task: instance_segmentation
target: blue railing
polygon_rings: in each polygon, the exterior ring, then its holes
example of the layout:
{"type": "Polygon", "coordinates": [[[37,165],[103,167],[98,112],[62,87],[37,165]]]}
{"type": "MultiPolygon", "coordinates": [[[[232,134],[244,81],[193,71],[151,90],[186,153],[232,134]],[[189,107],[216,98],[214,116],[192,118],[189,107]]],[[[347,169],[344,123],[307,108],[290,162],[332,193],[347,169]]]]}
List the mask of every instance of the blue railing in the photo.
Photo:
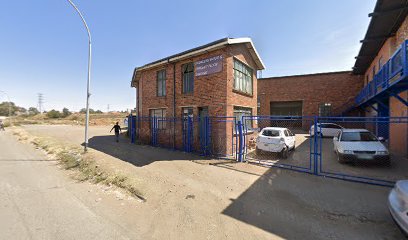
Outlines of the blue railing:
{"type": "Polygon", "coordinates": [[[395,84],[406,78],[408,75],[408,65],[407,52],[408,40],[405,40],[392,56],[382,67],[373,78],[360,92],[355,99],[356,107],[366,102],[374,97],[380,93],[388,89],[395,84]]]}

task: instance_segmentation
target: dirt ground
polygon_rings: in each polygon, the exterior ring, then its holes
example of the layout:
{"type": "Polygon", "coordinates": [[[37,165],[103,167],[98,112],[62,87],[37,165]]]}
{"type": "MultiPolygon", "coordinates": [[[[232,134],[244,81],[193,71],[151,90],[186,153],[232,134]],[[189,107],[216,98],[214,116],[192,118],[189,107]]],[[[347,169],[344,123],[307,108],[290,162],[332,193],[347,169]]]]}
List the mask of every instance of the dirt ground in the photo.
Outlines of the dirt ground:
{"type": "MultiPolygon", "coordinates": [[[[346,174],[352,176],[373,178],[381,180],[395,181],[403,179],[408,179],[408,158],[391,153],[391,166],[388,166],[379,162],[361,161],[354,164],[350,163],[344,164],[340,164],[337,160],[337,156],[333,150],[333,142],[332,138],[323,138],[322,140],[321,153],[321,172],[346,174]]],[[[308,134],[296,134],[296,150],[291,152],[287,159],[283,159],[277,154],[273,154],[265,152],[258,154],[252,152],[248,154],[248,158],[253,161],[269,165],[284,164],[296,166],[306,169],[312,169],[313,165],[313,161],[310,161],[311,157],[310,154],[312,146],[313,149],[313,139],[310,138],[308,134]]]]}
{"type": "MultiPolygon", "coordinates": [[[[135,176],[138,180],[137,186],[147,199],[144,203],[140,202],[120,214],[120,218],[114,222],[131,231],[134,229],[142,233],[141,239],[402,239],[402,236],[390,217],[387,207],[387,196],[389,188],[330,179],[292,171],[260,167],[249,164],[201,159],[198,156],[146,146],[138,146],[129,143],[128,139],[122,138],[120,143],[114,142],[114,137],[109,134],[110,126],[96,126],[90,128],[90,148],[95,149],[94,153],[99,162],[127,175],[135,176]]],[[[83,144],[83,127],[58,125],[28,125],[23,128],[35,135],[50,136],[69,143],[83,144]]]]}

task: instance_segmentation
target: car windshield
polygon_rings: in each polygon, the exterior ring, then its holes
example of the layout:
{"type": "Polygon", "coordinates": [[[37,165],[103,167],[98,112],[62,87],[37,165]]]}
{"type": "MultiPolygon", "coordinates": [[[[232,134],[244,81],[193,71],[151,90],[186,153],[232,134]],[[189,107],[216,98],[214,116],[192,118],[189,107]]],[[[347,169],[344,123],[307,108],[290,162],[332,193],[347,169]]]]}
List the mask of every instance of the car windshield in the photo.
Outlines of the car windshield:
{"type": "Polygon", "coordinates": [[[262,134],[264,136],[275,137],[280,136],[280,134],[278,130],[264,130],[262,134]]]}
{"type": "Polygon", "coordinates": [[[364,142],[371,141],[378,141],[378,140],[372,133],[368,132],[344,132],[341,137],[341,141],[351,142],[352,141],[360,141],[364,142]]]}

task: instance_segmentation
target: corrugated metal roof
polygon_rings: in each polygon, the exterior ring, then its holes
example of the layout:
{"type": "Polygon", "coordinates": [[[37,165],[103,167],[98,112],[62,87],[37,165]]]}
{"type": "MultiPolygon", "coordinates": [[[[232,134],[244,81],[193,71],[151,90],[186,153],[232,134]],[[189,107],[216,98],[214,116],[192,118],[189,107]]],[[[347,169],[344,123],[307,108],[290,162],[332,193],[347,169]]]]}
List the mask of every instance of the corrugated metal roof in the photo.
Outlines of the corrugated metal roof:
{"type": "Polygon", "coordinates": [[[353,68],[353,74],[364,74],[374,59],[385,42],[389,37],[394,36],[397,31],[406,17],[408,12],[408,0],[378,0],[373,13],[369,14],[372,18],[370,22],[365,36],[362,41],[362,45],[353,68]]]}

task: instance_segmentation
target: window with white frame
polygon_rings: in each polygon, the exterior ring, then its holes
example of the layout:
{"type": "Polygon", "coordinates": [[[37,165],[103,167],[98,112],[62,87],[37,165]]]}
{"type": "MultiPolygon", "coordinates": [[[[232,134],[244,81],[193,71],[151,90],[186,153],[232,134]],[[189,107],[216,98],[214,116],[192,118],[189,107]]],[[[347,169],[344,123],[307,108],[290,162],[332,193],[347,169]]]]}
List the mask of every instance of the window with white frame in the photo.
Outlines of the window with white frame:
{"type": "Polygon", "coordinates": [[[152,128],[155,127],[158,129],[164,129],[166,128],[166,124],[165,120],[166,116],[166,109],[152,109],[151,108],[150,113],[152,128]]]}
{"type": "Polygon", "coordinates": [[[166,94],[166,70],[161,70],[157,72],[157,96],[165,96],[166,94]]]}
{"type": "Polygon", "coordinates": [[[244,124],[247,129],[253,129],[252,109],[253,108],[240,107],[236,107],[238,106],[234,107],[234,116],[237,122],[238,121],[243,121],[242,123],[244,124]],[[244,116],[244,120],[243,118],[244,116]]]}
{"type": "Polygon", "coordinates": [[[187,93],[193,93],[194,87],[194,65],[191,61],[191,63],[183,64],[182,67],[182,85],[183,83],[182,89],[183,89],[182,93],[186,94],[187,93]]]}
{"type": "Polygon", "coordinates": [[[182,110],[183,126],[182,124],[183,130],[184,131],[188,130],[187,129],[188,119],[189,117],[192,121],[194,116],[193,112],[193,108],[191,107],[183,107],[182,110]]]}
{"type": "Polygon", "coordinates": [[[241,92],[253,95],[253,70],[249,67],[240,61],[236,59],[234,59],[234,89],[241,92]]]}

